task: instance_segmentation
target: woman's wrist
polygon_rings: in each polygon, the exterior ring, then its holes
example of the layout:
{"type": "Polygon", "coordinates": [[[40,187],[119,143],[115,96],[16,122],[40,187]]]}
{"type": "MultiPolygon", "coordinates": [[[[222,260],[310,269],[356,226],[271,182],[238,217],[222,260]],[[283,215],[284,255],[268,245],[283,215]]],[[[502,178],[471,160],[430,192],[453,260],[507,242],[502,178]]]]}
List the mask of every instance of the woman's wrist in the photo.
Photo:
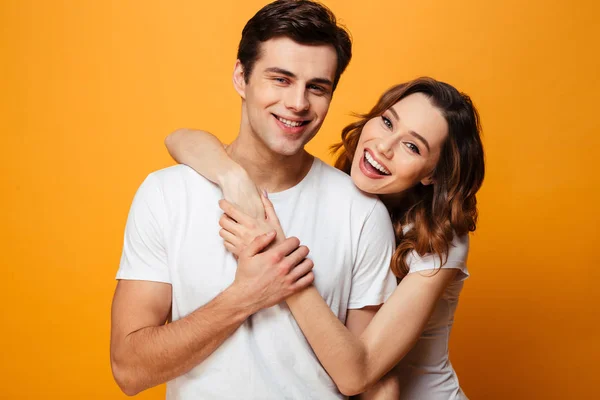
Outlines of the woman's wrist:
{"type": "Polygon", "coordinates": [[[233,183],[249,180],[250,179],[245,169],[235,162],[230,159],[225,168],[221,168],[217,174],[217,184],[222,188],[230,186],[233,183]]]}

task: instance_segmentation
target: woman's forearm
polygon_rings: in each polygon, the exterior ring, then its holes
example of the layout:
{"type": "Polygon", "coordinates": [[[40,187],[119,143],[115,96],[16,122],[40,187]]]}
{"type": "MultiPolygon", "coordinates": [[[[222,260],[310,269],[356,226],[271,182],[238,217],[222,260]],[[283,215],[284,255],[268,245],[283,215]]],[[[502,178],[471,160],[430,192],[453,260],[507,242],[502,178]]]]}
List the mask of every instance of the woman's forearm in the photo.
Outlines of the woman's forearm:
{"type": "Polygon", "coordinates": [[[364,392],[377,382],[397,364],[410,350],[421,334],[445,288],[456,276],[456,269],[443,269],[434,274],[411,273],[404,278],[394,292],[377,313],[359,337],[349,331],[335,316],[316,289],[312,286],[288,298],[287,303],[309,343],[322,364],[343,394],[352,395],[364,392]]]}
{"type": "Polygon", "coordinates": [[[333,313],[314,286],[312,286],[288,298],[287,303],[293,315],[320,361],[341,392],[346,395],[352,395],[360,393],[365,390],[368,384],[367,379],[367,353],[364,345],[359,338],[349,331],[333,313]]]}
{"type": "Polygon", "coordinates": [[[188,129],[179,129],[168,135],[164,142],[170,155],[179,163],[187,165],[192,168],[207,179],[221,186],[228,175],[242,173],[243,168],[229,157],[222,142],[216,137],[210,133],[205,131],[188,129]]]}
{"type": "Polygon", "coordinates": [[[264,210],[258,189],[245,170],[233,160],[229,156],[220,140],[210,133],[205,131],[188,129],[179,129],[169,135],[165,140],[165,144],[171,156],[179,163],[187,165],[211,182],[215,183],[222,189],[224,198],[237,206],[247,214],[253,217],[264,216],[264,210]]]}
{"type": "Polygon", "coordinates": [[[367,391],[357,396],[354,396],[353,399],[360,400],[396,400],[400,398],[401,391],[398,376],[392,370],[375,384],[367,391]]]}

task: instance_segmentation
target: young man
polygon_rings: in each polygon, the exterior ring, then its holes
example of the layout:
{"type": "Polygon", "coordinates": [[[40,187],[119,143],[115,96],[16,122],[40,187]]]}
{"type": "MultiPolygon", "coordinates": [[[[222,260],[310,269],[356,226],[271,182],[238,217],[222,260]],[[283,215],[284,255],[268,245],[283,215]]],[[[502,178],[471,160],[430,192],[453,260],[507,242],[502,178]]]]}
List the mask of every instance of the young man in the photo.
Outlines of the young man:
{"type": "Polygon", "coordinates": [[[137,192],[128,217],[123,254],[112,308],[111,359],[114,377],[124,392],[130,395],[167,381],[167,399],[337,399],[343,397],[317,360],[282,299],[312,283],[314,262],[315,284],[335,314],[353,331],[363,330],[378,307],[396,287],[388,267],[394,244],[394,235],[386,208],[376,199],[358,192],[348,177],[305,152],[304,145],[317,133],[328,111],[334,89],[352,54],[348,33],[337,25],[333,14],[322,5],[309,1],[286,0],[273,2],[259,11],[244,27],[233,78],[235,88],[242,98],[242,116],[238,138],[227,148],[232,158],[242,166],[257,185],[267,188],[288,239],[267,248],[275,236],[262,235],[248,247],[238,261],[226,251],[219,236],[221,190],[189,168],[181,165],[151,173],[137,192]]]}

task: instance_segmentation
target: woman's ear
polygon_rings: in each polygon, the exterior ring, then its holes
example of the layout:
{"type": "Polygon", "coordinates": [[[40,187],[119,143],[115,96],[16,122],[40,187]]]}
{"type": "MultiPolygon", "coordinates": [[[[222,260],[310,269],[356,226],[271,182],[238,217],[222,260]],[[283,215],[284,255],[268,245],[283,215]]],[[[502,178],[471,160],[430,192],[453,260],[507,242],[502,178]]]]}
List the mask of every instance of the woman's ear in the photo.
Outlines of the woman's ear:
{"type": "Polygon", "coordinates": [[[434,183],[435,183],[435,181],[433,177],[433,172],[432,174],[425,178],[421,180],[421,184],[425,186],[430,185],[434,183]]]}
{"type": "Polygon", "coordinates": [[[234,88],[239,95],[240,95],[243,100],[245,100],[245,87],[246,85],[244,68],[240,60],[236,60],[234,68],[232,80],[233,82],[234,88]]]}

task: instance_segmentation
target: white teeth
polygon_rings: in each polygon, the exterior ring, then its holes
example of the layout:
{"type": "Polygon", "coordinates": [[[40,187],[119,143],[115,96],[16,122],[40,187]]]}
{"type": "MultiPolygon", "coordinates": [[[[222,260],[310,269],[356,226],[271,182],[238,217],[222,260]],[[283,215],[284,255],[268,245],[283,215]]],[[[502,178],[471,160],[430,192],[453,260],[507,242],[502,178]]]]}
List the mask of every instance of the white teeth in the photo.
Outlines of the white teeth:
{"type": "Polygon", "coordinates": [[[293,121],[289,120],[279,117],[277,117],[277,119],[289,127],[297,127],[303,124],[302,123],[301,121],[293,121]]]}
{"type": "Polygon", "coordinates": [[[369,152],[365,151],[365,157],[368,163],[378,170],[387,175],[388,175],[392,174],[386,168],[381,165],[376,161],[374,159],[370,154],[369,152]]]}

